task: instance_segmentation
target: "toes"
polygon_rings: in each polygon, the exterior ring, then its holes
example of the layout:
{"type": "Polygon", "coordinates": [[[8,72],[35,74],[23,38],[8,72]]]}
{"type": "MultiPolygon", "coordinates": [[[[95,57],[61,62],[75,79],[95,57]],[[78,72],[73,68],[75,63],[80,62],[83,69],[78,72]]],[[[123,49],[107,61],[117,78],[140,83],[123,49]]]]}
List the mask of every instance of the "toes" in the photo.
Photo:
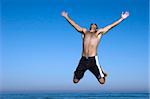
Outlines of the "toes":
{"type": "Polygon", "coordinates": [[[106,73],[104,73],[104,76],[107,77],[109,75],[106,73]]]}
{"type": "Polygon", "coordinates": [[[78,83],[80,81],[77,79],[73,79],[74,84],[75,83],[78,83]]]}

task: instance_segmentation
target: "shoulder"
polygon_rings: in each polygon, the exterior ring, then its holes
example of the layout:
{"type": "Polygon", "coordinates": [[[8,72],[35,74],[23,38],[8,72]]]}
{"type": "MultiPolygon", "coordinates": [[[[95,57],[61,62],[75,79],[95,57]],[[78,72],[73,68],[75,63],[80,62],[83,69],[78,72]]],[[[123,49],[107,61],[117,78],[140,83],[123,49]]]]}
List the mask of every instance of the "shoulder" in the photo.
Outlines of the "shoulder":
{"type": "Polygon", "coordinates": [[[82,32],[85,33],[87,32],[87,29],[86,28],[82,28],[82,32]]]}
{"type": "Polygon", "coordinates": [[[98,35],[102,35],[103,33],[103,28],[101,28],[97,30],[96,34],[98,35]]]}
{"type": "Polygon", "coordinates": [[[86,37],[84,36],[87,35],[89,31],[85,28],[82,28],[82,38],[86,37]]]}

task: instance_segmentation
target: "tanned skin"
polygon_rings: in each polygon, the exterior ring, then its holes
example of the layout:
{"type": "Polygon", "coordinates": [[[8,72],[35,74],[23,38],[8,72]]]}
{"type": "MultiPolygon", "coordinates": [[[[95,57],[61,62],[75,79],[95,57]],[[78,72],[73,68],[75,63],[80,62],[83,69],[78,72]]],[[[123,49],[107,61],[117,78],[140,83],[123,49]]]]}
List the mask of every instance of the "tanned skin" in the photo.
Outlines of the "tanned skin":
{"type": "MultiPolygon", "coordinates": [[[[103,28],[97,29],[97,25],[95,24],[91,24],[90,26],[90,30],[88,30],[85,28],[81,27],[77,24],[69,17],[67,12],[64,11],[60,14],[78,31],[78,32],[82,33],[83,45],[82,43],[83,48],[82,52],[82,56],[89,57],[96,56],[97,54],[97,50],[100,40],[101,36],[105,34],[111,29],[116,26],[129,16],[129,12],[124,12],[124,13],[122,12],[121,16],[118,20],[107,26],[103,28]]],[[[99,80],[100,84],[104,84],[105,82],[105,78],[101,77],[99,80]]],[[[78,82],[80,81],[77,79],[73,79],[73,81],[77,83],[78,82]]],[[[104,72],[105,77],[107,76],[106,72],[105,74],[104,72]]]]}

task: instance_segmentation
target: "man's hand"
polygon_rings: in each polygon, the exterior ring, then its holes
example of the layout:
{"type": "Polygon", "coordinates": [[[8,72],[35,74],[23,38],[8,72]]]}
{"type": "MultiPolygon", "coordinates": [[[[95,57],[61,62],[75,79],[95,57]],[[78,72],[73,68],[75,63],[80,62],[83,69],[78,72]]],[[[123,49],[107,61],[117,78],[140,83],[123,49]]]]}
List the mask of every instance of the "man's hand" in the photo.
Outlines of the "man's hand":
{"type": "Polygon", "coordinates": [[[122,12],[121,17],[122,19],[126,19],[129,15],[129,12],[125,11],[127,12],[122,12]]]}
{"type": "Polygon", "coordinates": [[[68,17],[68,13],[64,11],[60,14],[64,17],[68,17]]]}

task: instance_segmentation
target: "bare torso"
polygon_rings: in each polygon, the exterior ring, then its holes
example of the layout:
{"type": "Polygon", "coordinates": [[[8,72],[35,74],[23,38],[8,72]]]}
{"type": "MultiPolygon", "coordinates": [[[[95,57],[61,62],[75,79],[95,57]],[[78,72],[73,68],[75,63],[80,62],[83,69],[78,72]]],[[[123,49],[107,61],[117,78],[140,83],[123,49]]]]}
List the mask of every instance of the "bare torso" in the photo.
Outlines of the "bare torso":
{"type": "Polygon", "coordinates": [[[83,42],[83,47],[82,56],[89,57],[96,56],[97,54],[97,50],[99,42],[100,42],[101,35],[101,33],[98,37],[95,32],[93,33],[92,33],[88,31],[89,32],[86,32],[83,36],[82,34],[83,42]]]}

